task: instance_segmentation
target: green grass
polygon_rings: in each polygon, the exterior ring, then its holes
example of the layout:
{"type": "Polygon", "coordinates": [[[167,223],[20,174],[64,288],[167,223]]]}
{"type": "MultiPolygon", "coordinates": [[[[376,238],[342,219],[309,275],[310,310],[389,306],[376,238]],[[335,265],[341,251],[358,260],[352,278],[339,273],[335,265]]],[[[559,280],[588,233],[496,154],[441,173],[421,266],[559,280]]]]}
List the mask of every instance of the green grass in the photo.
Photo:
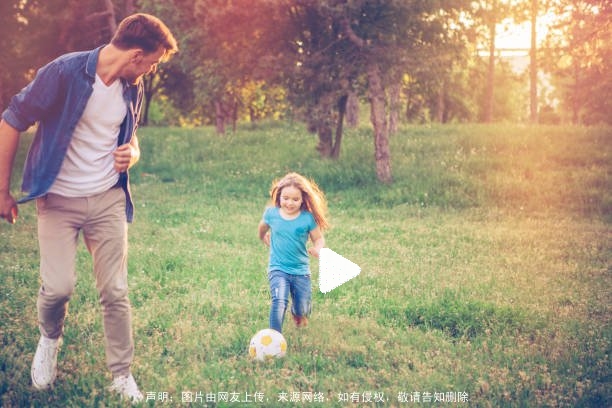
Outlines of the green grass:
{"type": "MultiPolygon", "coordinates": [[[[611,349],[612,128],[489,126],[404,127],[391,141],[394,183],[387,186],[375,182],[371,130],[348,130],[339,162],[319,159],[314,148],[316,140],[296,124],[270,124],[220,137],[210,129],[143,128],[140,133],[142,160],[131,172],[137,213],[130,230],[130,282],[136,349],[133,371],[141,388],[157,406],[189,406],[182,400],[203,396],[191,405],[206,406],[206,397],[236,393],[240,403],[220,403],[216,406],[412,406],[406,399],[420,392],[421,406],[612,406],[611,349]],[[295,170],[315,179],[328,195],[332,227],[326,234],[328,246],[361,266],[361,275],[327,294],[313,291],[314,310],[309,328],[299,331],[287,320],[284,329],[289,346],[287,358],[267,364],[249,362],[246,349],[251,335],[267,325],[269,298],[265,272],[267,252],[255,233],[273,179],[295,170]],[[467,393],[469,403],[423,403],[427,393],[467,393]],[[262,393],[265,403],[246,403],[262,393]],[[278,402],[283,395],[302,402],[278,402]],[[325,402],[303,402],[317,396],[325,402]],[[160,401],[165,394],[172,402],[160,401]]],[[[56,385],[50,392],[33,392],[28,371],[38,338],[35,301],[39,283],[35,209],[32,203],[21,206],[17,225],[0,224],[0,406],[121,406],[105,389],[111,378],[105,366],[100,308],[93,283],[90,258],[82,244],[78,256],[79,282],[70,306],[56,385]]],[[[23,136],[17,167],[21,166],[30,135],[23,136]]],[[[316,282],[317,261],[313,260],[313,286],[316,282]]]]}

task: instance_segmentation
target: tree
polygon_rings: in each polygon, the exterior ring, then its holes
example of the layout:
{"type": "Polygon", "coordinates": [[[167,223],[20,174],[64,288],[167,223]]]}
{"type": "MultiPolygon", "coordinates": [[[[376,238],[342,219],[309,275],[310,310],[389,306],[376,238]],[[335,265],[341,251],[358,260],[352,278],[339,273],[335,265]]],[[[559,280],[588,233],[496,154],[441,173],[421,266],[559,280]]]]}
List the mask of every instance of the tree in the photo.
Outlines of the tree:
{"type": "Polygon", "coordinates": [[[109,41],[116,27],[118,17],[116,10],[123,10],[122,6],[129,7],[131,0],[112,2],[108,0],[101,2],[94,0],[3,0],[0,4],[0,51],[3,56],[0,66],[0,99],[5,107],[11,96],[32,79],[32,73],[41,66],[63,53],[92,48],[109,41]]]}
{"type": "MultiPolygon", "coordinates": [[[[363,82],[370,104],[371,121],[373,126],[377,177],[384,184],[392,181],[389,141],[389,126],[393,121],[388,120],[389,107],[397,103],[397,92],[393,92],[407,73],[417,72],[420,65],[429,59],[440,62],[446,58],[451,59],[452,51],[462,50],[461,41],[454,26],[461,25],[459,15],[467,9],[469,2],[465,1],[432,2],[391,0],[387,1],[337,1],[333,2],[335,14],[342,28],[342,33],[353,48],[352,54],[361,60],[359,75],[367,79],[363,82]]],[[[436,70],[440,75],[438,81],[452,70],[436,70]]],[[[441,86],[438,90],[439,95],[443,95],[445,87],[441,86]]],[[[440,113],[444,110],[440,105],[440,113]]]]}
{"type": "Polygon", "coordinates": [[[578,124],[612,123],[611,105],[612,85],[612,67],[609,62],[612,58],[612,3],[604,0],[558,0],[555,6],[555,11],[559,18],[558,22],[547,38],[546,67],[551,74],[558,93],[562,108],[569,112],[570,122],[578,124]]]}
{"type": "Polygon", "coordinates": [[[382,75],[381,67],[374,55],[382,50],[374,48],[370,49],[370,46],[365,39],[356,34],[351,25],[348,17],[342,17],[341,21],[344,33],[351,42],[366,54],[366,69],[371,110],[371,119],[374,130],[374,139],[375,151],[376,171],[379,181],[386,183],[392,182],[389,142],[388,138],[389,134],[386,116],[386,98],[382,75]]]}
{"type": "Polygon", "coordinates": [[[355,67],[347,53],[346,43],[339,38],[340,28],[331,12],[327,2],[303,0],[299,1],[290,0],[277,3],[279,12],[278,19],[274,21],[274,29],[266,31],[272,37],[268,40],[270,61],[277,73],[267,78],[287,88],[287,96],[299,118],[305,121],[309,130],[318,136],[317,149],[322,157],[337,159],[340,153],[343,131],[343,123],[350,94],[355,95],[354,84],[357,75],[355,67]]]}
{"type": "MultiPolygon", "coordinates": [[[[230,2],[219,0],[176,0],[171,3],[161,0],[148,0],[144,5],[177,29],[177,36],[182,51],[163,67],[169,74],[161,81],[165,94],[195,123],[214,123],[219,134],[224,134],[228,123],[235,128],[239,115],[239,109],[254,112],[257,108],[247,104],[261,102],[241,100],[242,96],[249,94],[243,91],[270,75],[268,63],[268,41],[272,34],[266,33],[277,13],[276,2],[269,0],[235,0],[230,2]]],[[[268,91],[268,87],[261,87],[259,91],[268,91]]],[[[277,91],[272,87],[269,91],[273,94],[277,91]]]]}
{"type": "Polygon", "coordinates": [[[496,32],[498,23],[501,21],[500,17],[501,13],[500,8],[500,4],[498,0],[480,0],[474,3],[474,10],[473,15],[477,22],[482,21],[487,30],[485,35],[488,51],[488,62],[486,80],[486,90],[483,102],[484,112],[483,121],[489,123],[493,121],[494,111],[494,101],[496,48],[496,32]]]}
{"type": "Polygon", "coordinates": [[[538,63],[538,53],[537,30],[538,21],[540,13],[547,11],[549,0],[516,0],[516,4],[510,3],[512,11],[512,17],[515,22],[520,23],[526,21],[530,22],[529,74],[529,121],[532,123],[538,123],[538,74],[539,70],[538,63]]]}
{"type": "Polygon", "coordinates": [[[530,62],[530,120],[533,124],[538,122],[538,103],[537,80],[538,67],[537,64],[537,33],[536,29],[537,23],[537,18],[539,10],[538,4],[538,0],[531,0],[531,33],[530,62]]]}
{"type": "Polygon", "coordinates": [[[19,6],[18,0],[0,2],[0,54],[4,57],[0,59],[0,100],[2,106],[6,106],[12,96],[26,81],[25,74],[30,65],[26,60],[27,48],[25,32],[26,27],[19,20],[23,11],[19,6]]]}

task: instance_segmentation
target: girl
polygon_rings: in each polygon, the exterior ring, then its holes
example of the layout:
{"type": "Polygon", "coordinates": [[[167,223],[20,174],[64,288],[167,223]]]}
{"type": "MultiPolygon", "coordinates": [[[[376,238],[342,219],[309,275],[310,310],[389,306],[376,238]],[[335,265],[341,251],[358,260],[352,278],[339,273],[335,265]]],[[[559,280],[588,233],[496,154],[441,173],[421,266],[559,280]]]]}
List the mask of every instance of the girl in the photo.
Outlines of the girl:
{"type": "Polygon", "coordinates": [[[273,184],[270,192],[271,206],[266,209],[258,228],[259,237],[270,250],[268,269],[268,276],[272,298],[270,313],[270,328],[281,332],[290,294],[292,299],[292,315],[297,327],[306,327],[311,309],[311,286],[309,260],[308,254],[318,257],[320,250],[326,245],[322,231],[329,227],[326,217],[327,205],[324,195],[315,183],[296,173],[290,173],[273,184]],[[310,248],[306,246],[309,236],[313,244],[310,248]]]}

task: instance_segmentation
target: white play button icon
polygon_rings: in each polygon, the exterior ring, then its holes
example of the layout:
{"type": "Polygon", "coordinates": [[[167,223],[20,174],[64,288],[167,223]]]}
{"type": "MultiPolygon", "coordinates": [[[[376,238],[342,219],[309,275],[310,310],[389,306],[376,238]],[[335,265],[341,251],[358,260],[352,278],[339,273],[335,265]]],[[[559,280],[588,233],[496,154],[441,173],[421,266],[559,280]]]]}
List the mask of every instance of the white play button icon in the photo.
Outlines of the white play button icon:
{"type": "Polygon", "coordinates": [[[361,268],[356,264],[336,253],[328,248],[321,248],[319,256],[319,288],[322,293],[327,293],[360,274],[361,268]]]}

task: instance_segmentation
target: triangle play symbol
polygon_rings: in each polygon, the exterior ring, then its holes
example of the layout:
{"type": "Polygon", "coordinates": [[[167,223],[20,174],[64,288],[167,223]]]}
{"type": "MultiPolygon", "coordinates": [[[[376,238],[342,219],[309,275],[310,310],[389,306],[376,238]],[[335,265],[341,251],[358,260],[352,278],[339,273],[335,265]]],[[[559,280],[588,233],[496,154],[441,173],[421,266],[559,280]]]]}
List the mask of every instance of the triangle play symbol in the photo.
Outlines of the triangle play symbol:
{"type": "Polygon", "coordinates": [[[352,279],[360,274],[361,268],[356,264],[336,253],[328,248],[321,248],[319,255],[319,288],[322,293],[326,293],[336,288],[346,282],[352,279]]]}

